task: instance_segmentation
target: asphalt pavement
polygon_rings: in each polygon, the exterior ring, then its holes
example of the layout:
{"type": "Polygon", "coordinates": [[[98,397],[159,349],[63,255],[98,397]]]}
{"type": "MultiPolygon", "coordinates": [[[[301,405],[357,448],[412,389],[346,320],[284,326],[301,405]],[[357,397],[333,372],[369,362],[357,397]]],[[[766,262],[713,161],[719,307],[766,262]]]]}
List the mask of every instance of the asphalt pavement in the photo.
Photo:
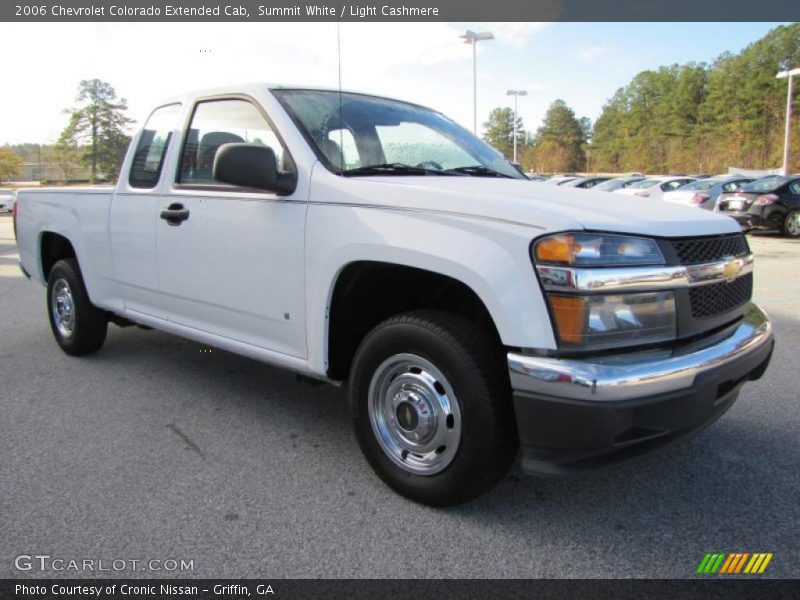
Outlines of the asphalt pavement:
{"type": "Polygon", "coordinates": [[[353,439],[343,389],[299,383],[291,373],[155,331],[110,326],[106,346],[92,357],[69,358],[54,343],[46,317],[44,289],[20,276],[10,217],[0,214],[0,577],[78,576],[309,577],[464,577],[691,577],[706,552],[773,552],[765,577],[800,577],[800,414],[800,243],[769,234],[750,237],[757,259],[755,296],[774,319],[778,343],[771,367],[762,381],[748,384],[732,409],[712,426],[688,440],[640,460],[580,478],[564,480],[529,478],[513,472],[492,492],[467,505],[446,510],[422,507],[395,495],[372,474],[353,439]],[[69,560],[126,561],[125,569],[91,573],[69,569],[69,560]],[[17,570],[20,556],[49,555],[47,570],[17,570]],[[158,560],[161,571],[130,565],[130,560],[158,560]],[[171,560],[191,562],[192,571],[169,570],[171,560]]]}

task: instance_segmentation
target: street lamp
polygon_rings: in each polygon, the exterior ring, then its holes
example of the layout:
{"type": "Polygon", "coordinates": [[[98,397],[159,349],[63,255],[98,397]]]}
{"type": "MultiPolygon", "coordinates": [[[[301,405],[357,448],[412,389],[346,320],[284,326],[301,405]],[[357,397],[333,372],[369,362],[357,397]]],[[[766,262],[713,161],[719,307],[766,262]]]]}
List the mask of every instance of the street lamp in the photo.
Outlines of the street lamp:
{"type": "Polygon", "coordinates": [[[468,30],[459,38],[464,39],[464,43],[472,45],[473,55],[473,133],[477,136],[477,81],[476,58],[476,46],[477,42],[487,40],[494,40],[494,35],[490,32],[480,32],[478,33],[468,30]]]}
{"type": "Polygon", "coordinates": [[[790,133],[791,129],[792,102],[793,90],[793,76],[800,74],[800,67],[780,72],[775,76],[780,79],[788,77],[788,86],[786,114],[785,133],[782,173],[785,176],[789,174],[790,133]]]}
{"type": "Polygon", "coordinates": [[[517,164],[517,140],[518,136],[517,127],[517,102],[519,96],[526,96],[527,92],[524,90],[507,90],[507,96],[514,95],[514,105],[513,128],[513,162],[517,164]]]}

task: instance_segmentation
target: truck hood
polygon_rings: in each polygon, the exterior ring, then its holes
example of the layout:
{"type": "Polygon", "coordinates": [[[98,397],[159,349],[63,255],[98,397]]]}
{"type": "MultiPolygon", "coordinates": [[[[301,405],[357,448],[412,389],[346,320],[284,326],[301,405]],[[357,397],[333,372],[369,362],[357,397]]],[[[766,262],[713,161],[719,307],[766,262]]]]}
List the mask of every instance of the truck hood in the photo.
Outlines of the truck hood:
{"type": "Polygon", "coordinates": [[[528,181],[495,178],[433,176],[348,177],[348,191],[359,203],[395,207],[403,209],[446,213],[519,224],[547,230],[585,229],[670,237],[732,233],[740,230],[734,219],[690,206],[683,206],[658,200],[606,192],[561,187],[528,181]]]}

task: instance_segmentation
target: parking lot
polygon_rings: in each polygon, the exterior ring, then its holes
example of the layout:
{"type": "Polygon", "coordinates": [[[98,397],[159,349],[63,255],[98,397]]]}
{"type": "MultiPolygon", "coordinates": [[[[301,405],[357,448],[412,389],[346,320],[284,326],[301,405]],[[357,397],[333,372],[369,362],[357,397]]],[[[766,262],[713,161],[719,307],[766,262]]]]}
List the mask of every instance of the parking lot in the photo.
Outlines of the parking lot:
{"type": "Polygon", "coordinates": [[[94,356],[79,359],[65,356],[53,341],[46,316],[44,290],[19,274],[10,216],[2,214],[0,226],[0,577],[32,576],[357,577],[690,577],[706,552],[773,552],[766,577],[800,577],[800,414],[800,242],[769,233],[749,236],[757,259],[755,296],[773,318],[778,343],[771,367],[762,381],[748,384],[734,407],[710,428],[674,447],[607,471],[569,480],[533,479],[512,473],[496,490],[472,503],[449,510],[418,506],[394,494],[374,476],[361,455],[351,431],[342,389],[297,383],[293,374],[158,332],[111,326],[105,348],[94,356]],[[64,559],[193,560],[191,573],[132,571],[97,573],[16,571],[13,559],[22,554],[45,554],[64,559]]]}

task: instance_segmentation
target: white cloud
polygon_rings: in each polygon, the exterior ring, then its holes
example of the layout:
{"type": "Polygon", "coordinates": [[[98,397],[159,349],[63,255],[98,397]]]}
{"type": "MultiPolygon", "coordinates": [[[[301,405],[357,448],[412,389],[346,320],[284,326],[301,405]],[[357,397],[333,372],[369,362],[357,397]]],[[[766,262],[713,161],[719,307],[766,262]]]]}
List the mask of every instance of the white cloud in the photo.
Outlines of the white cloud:
{"type": "Polygon", "coordinates": [[[615,49],[610,46],[604,45],[594,45],[583,49],[579,52],[578,57],[581,62],[590,63],[596,62],[600,59],[613,53],[615,49]]]}
{"type": "Polygon", "coordinates": [[[517,48],[522,48],[529,42],[532,37],[549,26],[551,23],[541,22],[516,22],[514,23],[493,23],[487,24],[487,29],[491,30],[499,42],[517,48]]]}

